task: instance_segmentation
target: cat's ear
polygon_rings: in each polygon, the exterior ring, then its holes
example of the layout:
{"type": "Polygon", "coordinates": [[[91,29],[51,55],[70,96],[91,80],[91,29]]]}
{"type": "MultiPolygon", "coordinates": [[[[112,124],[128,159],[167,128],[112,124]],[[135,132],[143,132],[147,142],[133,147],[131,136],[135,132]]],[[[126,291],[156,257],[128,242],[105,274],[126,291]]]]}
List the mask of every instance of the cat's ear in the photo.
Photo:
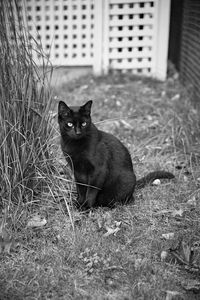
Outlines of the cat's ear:
{"type": "Polygon", "coordinates": [[[69,115],[71,111],[69,107],[62,101],[60,101],[58,107],[58,115],[61,116],[65,116],[69,115]]]}
{"type": "Polygon", "coordinates": [[[81,110],[83,110],[88,114],[92,113],[91,112],[92,100],[91,100],[87,102],[82,106],[81,105],[81,110]]]}

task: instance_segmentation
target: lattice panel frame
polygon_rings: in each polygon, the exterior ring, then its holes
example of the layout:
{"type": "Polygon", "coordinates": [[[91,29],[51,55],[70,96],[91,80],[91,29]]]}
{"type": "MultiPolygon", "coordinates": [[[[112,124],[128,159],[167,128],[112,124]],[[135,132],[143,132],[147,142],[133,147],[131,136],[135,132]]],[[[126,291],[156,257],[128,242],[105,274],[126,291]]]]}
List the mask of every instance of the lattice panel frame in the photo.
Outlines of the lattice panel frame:
{"type": "MultiPolygon", "coordinates": [[[[93,49],[94,45],[93,41],[94,35],[94,0],[26,0],[25,2],[27,14],[27,22],[28,30],[32,39],[37,42],[39,48],[41,46],[45,54],[49,57],[53,65],[62,65],[73,66],[77,65],[81,66],[93,64],[93,55],[94,57],[93,49]]],[[[36,48],[33,52],[33,58],[38,64],[43,63],[39,53],[36,48]]],[[[33,42],[33,48],[35,48],[35,42],[33,42]]]]}
{"type": "Polygon", "coordinates": [[[110,69],[119,70],[123,72],[131,71],[134,74],[151,75],[154,69],[155,61],[154,59],[155,55],[155,50],[156,42],[155,44],[157,26],[156,21],[156,11],[157,0],[150,1],[146,0],[143,1],[139,0],[128,0],[124,1],[114,0],[110,0],[108,10],[108,29],[109,27],[108,36],[108,62],[110,69]]]}

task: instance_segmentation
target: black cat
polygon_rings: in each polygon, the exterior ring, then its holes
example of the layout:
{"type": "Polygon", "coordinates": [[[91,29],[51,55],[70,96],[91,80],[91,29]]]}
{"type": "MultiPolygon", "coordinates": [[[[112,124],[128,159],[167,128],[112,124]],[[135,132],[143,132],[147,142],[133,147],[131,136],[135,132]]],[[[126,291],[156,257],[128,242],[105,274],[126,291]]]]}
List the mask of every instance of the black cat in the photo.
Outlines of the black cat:
{"type": "Polygon", "coordinates": [[[74,173],[78,195],[78,206],[84,208],[90,208],[100,206],[107,206],[111,207],[118,203],[125,203],[134,200],[133,195],[135,187],[141,188],[159,178],[174,178],[174,174],[164,171],[156,171],[151,173],[137,181],[134,172],[130,154],[125,146],[113,135],[99,130],[92,122],[90,114],[91,110],[92,101],[88,101],[84,106],[68,107],[64,102],[60,101],[58,109],[58,120],[60,128],[61,138],[61,147],[65,157],[74,173]]]}

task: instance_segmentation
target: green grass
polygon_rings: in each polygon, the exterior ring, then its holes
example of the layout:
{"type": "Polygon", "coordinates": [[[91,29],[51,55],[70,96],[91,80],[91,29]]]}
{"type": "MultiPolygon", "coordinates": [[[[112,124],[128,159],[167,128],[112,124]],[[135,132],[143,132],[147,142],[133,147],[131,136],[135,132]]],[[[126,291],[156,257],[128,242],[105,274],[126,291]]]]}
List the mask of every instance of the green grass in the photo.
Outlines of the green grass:
{"type": "Polygon", "coordinates": [[[198,114],[191,106],[187,92],[175,81],[169,80],[163,83],[126,76],[114,76],[95,78],[88,76],[54,89],[54,94],[70,104],[81,104],[90,99],[94,99],[93,112],[94,120],[98,126],[118,136],[130,150],[137,178],[152,170],[162,168],[174,172],[177,179],[165,182],[158,186],[148,186],[135,193],[135,203],[123,206],[119,206],[112,210],[99,208],[87,214],[74,210],[68,205],[75,196],[72,178],[59,147],[57,120],[53,120],[55,137],[51,141],[51,154],[54,158],[54,172],[48,179],[49,189],[38,195],[37,202],[23,217],[23,224],[13,237],[19,241],[12,247],[9,255],[1,253],[0,292],[2,299],[167,299],[170,291],[180,293],[179,298],[186,299],[198,299],[200,238],[199,233],[200,208],[199,203],[199,150],[197,146],[198,141],[199,119],[198,114]],[[25,227],[32,216],[34,211],[47,218],[47,225],[37,229],[25,227]],[[174,233],[172,240],[165,240],[161,234],[174,233]],[[181,95],[179,99],[172,100],[175,94],[181,95]],[[187,203],[195,197],[195,204],[187,203]],[[110,235],[106,235],[109,229],[114,230],[110,235]],[[181,216],[174,212],[182,210],[181,216]],[[182,164],[186,168],[177,169],[182,164]],[[187,259],[186,251],[190,259],[190,263],[187,259]],[[164,252],[167,257],[161,259],[164,252]],[[182,246],[187,242],[188,246],[182,246]]]}

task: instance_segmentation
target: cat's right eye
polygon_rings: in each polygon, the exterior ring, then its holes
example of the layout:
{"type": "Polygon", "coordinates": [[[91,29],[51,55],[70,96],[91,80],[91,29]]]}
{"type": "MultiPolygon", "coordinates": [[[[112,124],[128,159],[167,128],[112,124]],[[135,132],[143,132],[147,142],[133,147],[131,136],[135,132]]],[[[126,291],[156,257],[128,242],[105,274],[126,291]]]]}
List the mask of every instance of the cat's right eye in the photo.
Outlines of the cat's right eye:
{"type": "Polygon", "coordinates": [[[84,127],[88,124],[85,122],[84,122],[80,125],[83,127],[84,127]]]}
{"type": "Polygon", "coordinates": [[[69,122],[67,124],[68,127],[73,127],[73,123],[69,122]]]}

